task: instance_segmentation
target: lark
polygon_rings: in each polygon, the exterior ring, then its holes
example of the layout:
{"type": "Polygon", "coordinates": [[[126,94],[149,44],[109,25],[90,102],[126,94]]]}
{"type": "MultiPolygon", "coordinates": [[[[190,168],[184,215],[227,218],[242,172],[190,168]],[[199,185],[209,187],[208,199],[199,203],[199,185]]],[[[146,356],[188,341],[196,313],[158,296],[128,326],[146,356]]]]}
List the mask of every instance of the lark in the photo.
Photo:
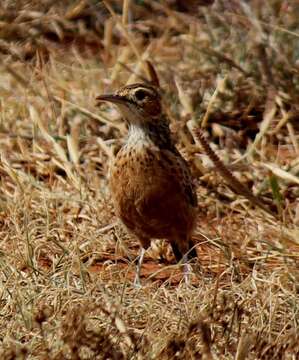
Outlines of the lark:
{"type": "Polygon", "coordinates": [[[120,88],[113,94],[102,95],[97,97],[98,102],[109,102],[115,104],[128,125],[128,133],[125,143],[116,156],[110,168],[110,188],[116,213],[128,230],[138,238],[141,246],[134,284],[140,286],[140,272],[145,252],[150,246],[152,239],[167,239],[170,243],[177,262],[181,261],[184,265],[184,275],[187,282],[189,270],[188,261],[197,256],[196,249],[191,237],[195,226],[197,210],[197,198],[191,174],[187,163],[181,155],[173,142],[169,126],[169,120],[163,110],[160,92],[156,87],[141,83],[137,83],[120,88]]]}

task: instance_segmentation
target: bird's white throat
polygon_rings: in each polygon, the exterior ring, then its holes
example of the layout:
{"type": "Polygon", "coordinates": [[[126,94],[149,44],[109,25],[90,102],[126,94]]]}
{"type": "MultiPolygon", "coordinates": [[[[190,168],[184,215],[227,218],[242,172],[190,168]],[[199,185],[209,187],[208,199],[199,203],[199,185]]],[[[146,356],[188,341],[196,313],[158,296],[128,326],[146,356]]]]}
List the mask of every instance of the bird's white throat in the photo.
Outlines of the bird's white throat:
{"type": "Polygon", "coordinates": [[[129,129],[128,135],[126,141],[126,146],[135,148],[136,150],[139,148],[143,148],[144,146],[151,145],[153,144],[148,134],[144,128],[140,126],[135,124],[130,124],[129,129]]]}

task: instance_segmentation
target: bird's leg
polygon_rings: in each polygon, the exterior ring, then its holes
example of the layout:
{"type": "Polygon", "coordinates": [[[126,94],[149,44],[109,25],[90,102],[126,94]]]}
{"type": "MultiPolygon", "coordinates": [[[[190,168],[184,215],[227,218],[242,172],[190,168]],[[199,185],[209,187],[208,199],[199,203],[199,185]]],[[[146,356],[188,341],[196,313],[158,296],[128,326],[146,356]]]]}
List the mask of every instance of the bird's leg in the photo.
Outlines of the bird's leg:
{"type": "Polygon", "coordinates": [[[188,254],[184,254],[183,259],[182,257],[183,267],[183,272],[184,278],[186,285],[189,285],[190,283],[190,274],[192,270],[192,268],[190,264],[188,262],[188,254]]]}
{"type": "Polygon", "coordinates": [[[175,241],[172,241],[171,244],[173,251],[177,261],[181,264],[183,264],[183,274],[185,283],[188,285],[190,284],[190,275],[192,271],[192,266],[187,262],[194,257],[197,257],[197,254],[192,242],[182,241],[183,237],[179,238],[175,238],[175,241]]]}
{"type": "Polygon", "coordinates": [[[141,286],[140,277],[141,271],[141,267],[143,262],[144,256],[146,250],[142,247],[141,248],[140,253],[138,257],[138,262],[136,268],[136,273],[134,282],[134,286],[138,288],[142,287],[141,286]]]}

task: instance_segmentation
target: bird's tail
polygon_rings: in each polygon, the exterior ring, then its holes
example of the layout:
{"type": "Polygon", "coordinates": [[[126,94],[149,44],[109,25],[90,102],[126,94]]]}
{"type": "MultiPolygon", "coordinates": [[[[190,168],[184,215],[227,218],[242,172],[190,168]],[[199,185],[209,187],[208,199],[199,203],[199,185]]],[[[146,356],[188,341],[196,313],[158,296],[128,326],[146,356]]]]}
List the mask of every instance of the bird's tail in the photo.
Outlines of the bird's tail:
{"type": "Polygon", "coordinates": [[[188,256],[188,260],[193,260],[191,259],[197,258],[197,253],[195,244],[191,239],[189,242],[189,249],[188,256]]]}
{"type": "MultiPolygon", "coordinates": [[[[171,244],[173,251],[174,254],[177,261],[178,263],[182,259],[184,255],[178,245],[174,242],[171,243],[171,244]]],[[[188,252],[188,260],[193,260],[191,259],[197,258],[197,254],[194,242],[191,240],[189,241],[188,252]]]]}

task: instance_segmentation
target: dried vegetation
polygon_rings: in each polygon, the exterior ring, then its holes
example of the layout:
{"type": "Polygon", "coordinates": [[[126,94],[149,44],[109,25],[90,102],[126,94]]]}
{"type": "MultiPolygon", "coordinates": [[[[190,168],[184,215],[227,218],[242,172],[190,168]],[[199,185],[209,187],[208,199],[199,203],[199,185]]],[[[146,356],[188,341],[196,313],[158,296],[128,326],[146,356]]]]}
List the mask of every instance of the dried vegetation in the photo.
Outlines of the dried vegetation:
{"type": "Polygon", "coordinates": [[[0,298],[1,306],[0,329],[0,359],[295,359],[299,357],[299,227],[299,144],[299,3],[289,0],[272,0],[262,3],[256,0],[178,1],[125,1],[103,2],[88,0],[56,2],[50,1],[18,1],[2,0],[0,7],[0,152],[0,298]],[[190,287],[181,282],[180,273],[167,244],[156,242],[146,256],[142,289],[134,289],[132,281],[138,245],[116,221],[107,188],[107,175],[109,159],[121,144],[126,130],[117,112],[111,107],[96,108],[94,98],[101,92],[114,89],[123,84],[148,77],[146,60],[153,64],[165,93],[165,104],[178,145],[191,165],[198,185],[199,209],[198,227],[194,236],[197,240],[200,265],[194,263],[194,280],[190,287]],[[278,216],[273,217],[232,191],[194,139],[192,127],[201,125],[213,149],[234,174],[278,216]]]}

